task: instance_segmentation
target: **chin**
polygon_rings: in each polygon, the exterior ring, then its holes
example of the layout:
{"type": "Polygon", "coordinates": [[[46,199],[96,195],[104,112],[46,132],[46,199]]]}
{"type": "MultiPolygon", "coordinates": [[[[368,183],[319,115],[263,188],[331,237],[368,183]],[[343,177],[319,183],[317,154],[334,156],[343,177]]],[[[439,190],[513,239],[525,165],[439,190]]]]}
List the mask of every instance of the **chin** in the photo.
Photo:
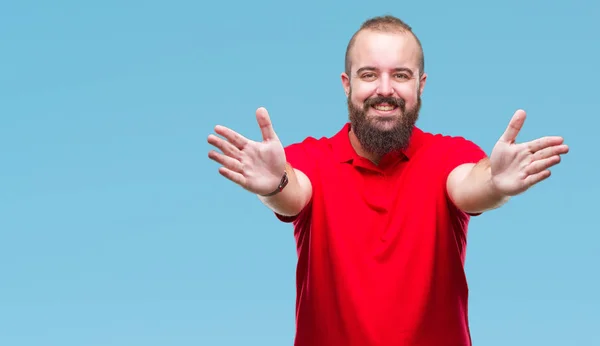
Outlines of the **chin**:
{"type": "Polygon", "coordinates": [[[387,115],[383,116],[379,114],[369,114],[368,117],[370,123],[374,126],[378,128],[385,129],[391,129],[396,126],[402,121],[402,114],[387,115]]]}

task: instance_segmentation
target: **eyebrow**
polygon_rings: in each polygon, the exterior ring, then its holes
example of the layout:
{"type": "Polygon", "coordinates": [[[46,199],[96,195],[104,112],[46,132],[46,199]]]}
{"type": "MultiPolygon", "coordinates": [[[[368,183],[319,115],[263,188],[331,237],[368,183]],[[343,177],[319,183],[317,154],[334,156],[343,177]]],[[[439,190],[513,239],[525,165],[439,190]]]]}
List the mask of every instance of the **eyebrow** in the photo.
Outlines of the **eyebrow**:
{"type": "MultiPolygon", "coordinates": [[[[356,74],[359,74],[365,71],[373,71],[377,70],[377,68],[370,66],[364,66],[366,67],[362,67],[357,70],[356,74]]],[[[404,67],[399,67],[394,69],[394,72],[407,72],[412,75],[414,74],[412,70],[408,68],[404,67]]]]}

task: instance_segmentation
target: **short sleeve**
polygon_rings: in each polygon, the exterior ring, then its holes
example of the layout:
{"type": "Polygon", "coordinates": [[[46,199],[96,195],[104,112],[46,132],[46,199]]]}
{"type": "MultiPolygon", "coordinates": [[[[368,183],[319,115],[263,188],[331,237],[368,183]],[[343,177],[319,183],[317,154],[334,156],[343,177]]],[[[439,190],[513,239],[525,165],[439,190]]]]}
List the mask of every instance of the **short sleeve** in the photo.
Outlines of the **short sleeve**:
{"type": "MultiPolygon", "coordinates": [[[[311,137],[310,137],[299,143],[292,144],[286,147],[285,146],[286,161],[295,169],[300,171],[306,175],[310,181],[313,187],[313,193],[315,189],[317,172],[317,156],[318,158],[317,149],[318,141],[311,137]]],[[[276,217],[283,222],[290,223],[295,221],[307,214],[312,204],[312,198],[303,211],[299,214],[295,216],[285,216],[275,213],[276,217]]]]}
{"type": "Polygon", "coordinates": [[[445,153],[443,159],[443,177],[446,179],[455,168],[463,164],[476,163],[487,157],[486,153],[476,144],[473,142],[461,137],[450,137],[444,144],[446,147],[445,153]]]}
{"type": "Polygon", "coordinates": [[[286,160],[292,167],[304,173],[313,184],[316,173],[316,157],[315,148],[317,141],[313,138],[310,137],[299,143],[292,144],[286,147],[285,148],[286,160]]]}
{"type": "MultiPolygon", "coordinates": [[[[444,144],[446,148],[443,160],[443,179],[444,189],[449,202],[452,203],[446,190],[446,182],[450,174],[454,169],[463,164],[469,164],[471,163],[476,164],[488,156],[478,145],[473,142],[461,137],[452,137],[444,144]]],[[[465,215],[475,216],[480,215],[480,213],[460,213],[465,215]]]]}

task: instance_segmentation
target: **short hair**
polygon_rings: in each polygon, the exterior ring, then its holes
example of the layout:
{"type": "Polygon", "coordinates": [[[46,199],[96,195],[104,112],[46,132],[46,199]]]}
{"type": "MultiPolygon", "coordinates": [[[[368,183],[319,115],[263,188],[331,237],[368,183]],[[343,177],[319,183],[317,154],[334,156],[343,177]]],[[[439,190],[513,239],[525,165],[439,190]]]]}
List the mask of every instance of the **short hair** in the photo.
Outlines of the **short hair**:
{"type": "Polygon", "coordinates": [[[383,16],[378,16],[367,19],[353,35],[348,43],[345,56],[345,71],[348,76],[350,76],[351,66],[350,52],[356,40],[357,35],[362,31],[366,30],[370,30],[384,32],[389,32],[410,33],[416,41],[419,47],[419,75],[422,76],[424,72],[424,52],[420,41],[414,33],[409,25],[397,17],[390,15],[383,16]]]}

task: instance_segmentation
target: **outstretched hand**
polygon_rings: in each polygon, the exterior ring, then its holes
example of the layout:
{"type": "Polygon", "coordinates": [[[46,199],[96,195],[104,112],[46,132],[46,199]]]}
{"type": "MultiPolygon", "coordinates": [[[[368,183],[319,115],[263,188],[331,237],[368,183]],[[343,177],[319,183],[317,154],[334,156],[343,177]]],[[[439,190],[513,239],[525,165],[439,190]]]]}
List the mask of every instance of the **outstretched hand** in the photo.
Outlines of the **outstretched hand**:
{"type": "Polygon", "coordinates": [[[267,110],[261,107],[256,112],[256,118],[262,134],[262,141],[258,142],[250,140],[238,133],[226,127],[217,125],[214,132],[224,137],[224,139],[212,134],[208,136],[208,143],[219,149],[222,153],[212,150],[208,154],[209,158],[222,165],[218,170],[221,175],[253,193],[262,195],[270,193],[277,188],[285,171],[286,159],[284,148],[274,130],[267,110]]]}
{"type": "Polygon", "coordinates": [[[559,163],[562,155],[567,153],[569,149],[561,136],[549,136],[523,143],[516,143],[516,139],[525,121],[526,113],[522,110],[518,110],[513,116],[506,130],[494,147],[490,157],[492,181],[499,193],[508,196],[514,196],[521,193],[550,176],[549,168],[559,163]]]}

